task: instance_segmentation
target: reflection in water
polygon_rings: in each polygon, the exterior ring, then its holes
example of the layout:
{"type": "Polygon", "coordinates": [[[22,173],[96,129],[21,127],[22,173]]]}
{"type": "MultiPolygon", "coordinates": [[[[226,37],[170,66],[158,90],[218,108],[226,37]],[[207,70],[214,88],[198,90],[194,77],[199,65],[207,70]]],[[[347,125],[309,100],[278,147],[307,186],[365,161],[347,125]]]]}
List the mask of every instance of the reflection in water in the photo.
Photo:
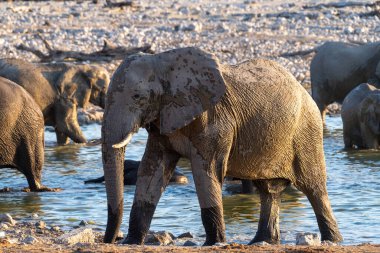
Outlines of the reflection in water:
{"type": "MultiPolygon", "coordinates": [[[[80,220],[94,221],[94,229],[105,231],[107,214],[104,184],[83,184],[84,180],[103,175],[100,144],[91,146],[72,144],[62,147],[56,146],[55,133],[46,130],[45,166],[43,172],[43,182],[46,186],[63,188],[61,192],[26,193],[19,191],[27,185],[25,177],[14,169],[0,169],[0,188],[7,186],[18,190],[8,193],[0,193],[0,213],[8,212],[17,218],[27,217],[36,212],[49,224],[61,225],[65,230],[77,225],[80,220]]],[[[361,151],[353,150],[347,151],[343,149],[342,125],[340,117],[327,117],[324,138],[325,155],[328,174],[328,187],[331,203],[346,244],[354,244],[366,242],[380,243],[380,157],[376,151],[361,151]]],[[[189,185],[169,185],[161,198],[152,222],[151,229],[156,231],[165,230],[178,234],[189,231],[196,235],[196,240],[203,241],[204,230],[201,221],[200,212],[189,161],[182,158],[177,165],[189,179],[189,185]]],[[[231,184],[226,184],[223,191],[224,211],[227,241],[250,242],[256,231],[260,207],[259,194],[250,195],[232,194],[230,190],[231,184]]],[[[318,232],[318,228],[313,210],[305,196],[298,191],[289,187],[282,195],[280,209],[280,225],[282,242],[294,242],[296,232],[318,232]]],[[[147,134],[142,129],[132,140],[126,151],[126,158],[140,160],[144,152],[147,134]]],[[[125,233],[128,228],[129,214],[134,193],[135,186],[126,186],[124,190],[125,194],[125,215],[121,229],[125,233]]],[[[88,139],[100,139],[100,126],[95,124],[82,127],[83,131],[88,139]]]]}
{"type": "Polygon", "coordinates": [[[1,193],[0,200],[1,198],[0,205],[0,213],[9,213],[16,214],[24,216],[24,214],[41,213],[41,199],[39,195],[35,193],[15,192],[11,192],[9,193],[1,193]]]}

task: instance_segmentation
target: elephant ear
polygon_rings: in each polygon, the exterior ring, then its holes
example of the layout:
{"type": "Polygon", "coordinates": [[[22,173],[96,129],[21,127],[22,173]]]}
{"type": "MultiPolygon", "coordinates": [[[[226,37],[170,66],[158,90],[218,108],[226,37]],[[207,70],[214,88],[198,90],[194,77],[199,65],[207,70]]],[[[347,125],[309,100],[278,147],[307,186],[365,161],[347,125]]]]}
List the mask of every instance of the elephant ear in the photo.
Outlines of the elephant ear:
{"type": "Polygon", "coordinates": [[[360,122],[364,123],[368,123],[368,122],[370,119],[370,117],[373,117],[374,112],[373,101],[371,97],[367,97],[361,102],[360,111],[360,122]]]}
{"type": "Polygon", "coordinates": [[[64,96],[71,97],[69,96],[75,97],[78,106],[84,108],[87,104],[90,98],[91,92],[91,83],[85,71],[75,66],[68,66],[63,72],[60,77],[56,85],[61,94],[64,96]]]}
{"type": "Polygon", "coordinates": [[[197,48],[181,48],[155,55],[155,66],[159,74],[159,79],[163,87],[163,93],[161,97],[160,108],[160,130],[161,134],[168,134],[189,124],[198,116],[218,103],[226,92],[226,85],[221,72],[217,58],[213,55],[197,48]]]}

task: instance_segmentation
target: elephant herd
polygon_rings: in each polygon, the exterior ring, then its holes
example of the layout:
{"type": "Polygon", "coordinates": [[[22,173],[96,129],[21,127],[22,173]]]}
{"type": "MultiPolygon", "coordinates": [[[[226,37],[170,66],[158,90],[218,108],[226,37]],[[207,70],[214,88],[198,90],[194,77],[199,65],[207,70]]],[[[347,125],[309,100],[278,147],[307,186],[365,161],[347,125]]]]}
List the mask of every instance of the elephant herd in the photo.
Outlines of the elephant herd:
{"type": "Polygon", "coordinates": [[[181,48],[155,54],[137,54],[127,57],[119,66],[110,80],[107,71],[101,67],[63,63],[37,64],[15,59],[0,59],[0,167],[14,167],[26,176],[31,190],[36,191],[49,190],[41,184],[41,172],[44,160],[44,124],[55,128],[58,144],[67,144],[71,138],[76,143],[85,143],[86,139],[80,130],[76,113],[77,106],[85,108],[89,102],[105,109],[102,127],[102,152],[104,177],[92,181],[99,182],[105,180],[108,208],[108,218],[104,241],[110,243],[115,242],[123,216],[125,174],[129,173],[126,168],[135,168],[132,173],[137,177],[135,194],[130,215],[128,234],[122,243],[133,244],[143,244],[160,197],[175,173],[176,164],[181,157],[189,159],[201,211],[201,218],[206,234],[205,246],[225,241],[225,230],[222,201],[222,185],[226,176],[252,181],[260,195],[261,207],[258,229],[250,244],[258,242],[280,243],[279,214],[280,195],[290,183],[307,196],[315,213],[322,240],[340,242],[342,238],[331,208],[326,187],[326,167],[323,148],[323,123],[327,105],[333,102],[341,102],[345,148],[378,148],[380,132],[380,92],[376,87],[380,82],[380,43],[354,45],[337,42],[329,42],[318,48],[311,65],[312,97],[288,71],[273,61],[262,59],[249,60],[236,65],[222,65],[214,55],[195,47],[181,48]],[[149,134],[142,162],[124,160],[126,147],[139,128],[145,128],[149,134]]]}

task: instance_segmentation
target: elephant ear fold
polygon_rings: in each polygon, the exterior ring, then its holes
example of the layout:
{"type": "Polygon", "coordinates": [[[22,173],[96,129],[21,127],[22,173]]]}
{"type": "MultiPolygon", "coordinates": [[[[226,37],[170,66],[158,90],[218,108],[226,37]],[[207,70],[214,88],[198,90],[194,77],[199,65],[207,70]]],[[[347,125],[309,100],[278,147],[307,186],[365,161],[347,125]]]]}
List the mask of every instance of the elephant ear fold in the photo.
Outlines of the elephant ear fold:
{"type": "Polygon", "coordinates": [[[163,87],[163,93],[161,97],[160,112],[160,132],[163,134],[168,134],[187,125],[204,112],[216,105],[224,95],[226,91],[226,85],[217,58],[213,55],[197,48],[181,48],[162,53],[155,56],[156,61],[155,65],[158,70],[159,75],[159,79],[163,87]]]}

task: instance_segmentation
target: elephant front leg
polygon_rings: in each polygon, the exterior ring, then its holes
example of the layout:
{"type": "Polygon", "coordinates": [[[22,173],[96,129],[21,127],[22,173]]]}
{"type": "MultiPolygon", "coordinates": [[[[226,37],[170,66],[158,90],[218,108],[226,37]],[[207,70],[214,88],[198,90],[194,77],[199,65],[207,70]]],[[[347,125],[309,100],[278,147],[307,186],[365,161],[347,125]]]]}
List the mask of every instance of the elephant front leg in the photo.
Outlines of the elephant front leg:
{"type": "Polygon", "coordinates": [[[192,168],[196,190],[201,210],[201,215],[202,221],[206,234],[206,240],[203,246],[209,246],[219,242],[226,242],[225,233],[225,227],[223,215],[222,196],[222,182],[224,175],[217,176],[217,173],[222,174],[223,168],[217,169],[214,164],[208,165],[210,164],[198,158],[192,159],[192,168]]]}
{"type": "Polygon", "coordinates": [[[176,153],[163,149],[158,139],[151,136],[149,136],[145,153],[139,167],[134,200],[130,215],[128,234],[127,238],[122,242],[128,244],[143,244],[146,235],[149,229],[155,209],[162,193],[168,184],[180,155],[176,153]]]}
{"type": "Polygon", "coordinates": [[[275,179],[271,180],[259,180],[253,181],[258,190],[260,194],[261,205],[260,216],[257,233],[253,240],[248,244],[264,241],[273,244],[278,244],[280,241],[279,214],[279,209],[280,195],[283,190],[289,185],[289,181],[282,179],[275,179]]]}

